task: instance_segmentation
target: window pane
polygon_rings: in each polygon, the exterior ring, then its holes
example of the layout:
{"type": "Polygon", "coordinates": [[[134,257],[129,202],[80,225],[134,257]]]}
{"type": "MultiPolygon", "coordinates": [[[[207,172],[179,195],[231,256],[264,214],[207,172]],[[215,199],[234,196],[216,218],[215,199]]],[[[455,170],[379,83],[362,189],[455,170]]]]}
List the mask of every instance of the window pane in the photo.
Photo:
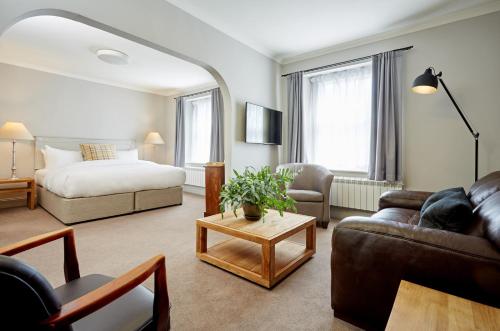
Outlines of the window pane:
{"type": "Polygon", "coordinates": [[[368,166],[370,134],[371,100],[371,62],[339,70],[325,74],[314,76],[309,79],[310,86],[309,103],[304,112],[304,124],[305,162],[320,164],[332,170],[339,170],[367,172],[368,166]]]}
{"type": "Polygon", "coordinates": [[[186,132],[185,159],[186,163],[204,163],[209,162],[211,137],[211,97],[202,97],[186,101],[186,132]]]}

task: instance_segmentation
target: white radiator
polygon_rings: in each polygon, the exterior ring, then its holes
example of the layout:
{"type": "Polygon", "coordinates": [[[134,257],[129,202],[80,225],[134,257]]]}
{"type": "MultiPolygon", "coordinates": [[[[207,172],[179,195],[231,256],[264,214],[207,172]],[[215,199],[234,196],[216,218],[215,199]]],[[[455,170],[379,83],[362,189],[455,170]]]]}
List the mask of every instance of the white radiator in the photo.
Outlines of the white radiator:
{"type": "Polygon", "coordinates": [[[399,182],[395,183],[391,183],[383,181],[375,181],[364,178],[348,177],[334,177],[334,180],[332,184],[330,196],[330,204],[335,206],[370,211],[377,211],[378,207],[378,201],[381,194],[390,190],[399,190],[403,189],[403,184],[399,182]]]}
{"type": "Polygon", "coordinates": [[[199,187],[205,187],[205,168],[203,167],[189,166],[185,166],[184,168],[186,172],[186,180],[185,185],[187,185],[199,187]]]}

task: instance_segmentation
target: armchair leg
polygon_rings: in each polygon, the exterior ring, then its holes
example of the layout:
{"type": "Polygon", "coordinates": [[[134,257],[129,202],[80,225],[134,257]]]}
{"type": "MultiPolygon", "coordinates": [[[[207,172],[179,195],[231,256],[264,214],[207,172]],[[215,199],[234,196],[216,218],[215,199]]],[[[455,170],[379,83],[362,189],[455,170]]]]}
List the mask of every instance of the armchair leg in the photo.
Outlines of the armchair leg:
{"type": "Polygon", "coordinates": [[[329,221],[328,221],[323,220],[319,222],[319,224],[322,228],[327,229],[328,227],[329,221]]]}

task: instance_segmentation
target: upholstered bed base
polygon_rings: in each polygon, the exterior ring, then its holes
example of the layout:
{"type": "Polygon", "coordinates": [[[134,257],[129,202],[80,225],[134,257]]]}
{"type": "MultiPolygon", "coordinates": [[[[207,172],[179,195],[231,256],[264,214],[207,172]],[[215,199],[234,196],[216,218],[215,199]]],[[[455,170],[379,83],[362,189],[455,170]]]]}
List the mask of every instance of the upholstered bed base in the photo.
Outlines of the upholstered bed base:
{"type": "Polygon", "coordinates": [[[42,207],[65,224],[69,224],[130,213],[156,208],[182,204],[182,187],[174,187],[165,189],[141,191],[85,198],[63,198],[47,190],[41,186],[37,187],[38,202],[42,207]]]}

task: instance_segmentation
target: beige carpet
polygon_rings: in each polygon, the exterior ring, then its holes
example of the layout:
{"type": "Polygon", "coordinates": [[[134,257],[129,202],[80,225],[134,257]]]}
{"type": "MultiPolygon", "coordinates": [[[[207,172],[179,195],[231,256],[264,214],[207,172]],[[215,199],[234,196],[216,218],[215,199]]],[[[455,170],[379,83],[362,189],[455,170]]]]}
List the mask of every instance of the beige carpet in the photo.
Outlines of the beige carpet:
{"type": "MultiPolygon", "coordinates": [[[[101,273],[113,276],[118,276],[156,254],[165,254],[167,259],[167,274],[169,295],[172,303],[172,330],[354,330],[352,326],[334,318],[330,305],[330,243],[333,225],[326,229],[317,228],[317,252],[314,257],[271,290],[266,289],[234,275],[198,260],[195,255],[195,219],[201,216],[204,206],[204,198],[185,193],[183,205],[74,225],[77,239],[77,247],[81,274],[101,273]]],[[[25,208],[15,208],[0,210],[0,246],[63,227],[61,223],[40,207],[32,211],[25,208]]],[[[57,242],[17,256],[40,270],[55,287],[64,283],[62,251],[62,242],[57,242]]],[[[209,244],[221,240],[222,236],[208,232],[209,244]]],[[[148,288],[154,288],[151,277],[145,284],[148,288]]],[[[305,236],[298,234],[293,240],[303,240],[305,236]]]]}

